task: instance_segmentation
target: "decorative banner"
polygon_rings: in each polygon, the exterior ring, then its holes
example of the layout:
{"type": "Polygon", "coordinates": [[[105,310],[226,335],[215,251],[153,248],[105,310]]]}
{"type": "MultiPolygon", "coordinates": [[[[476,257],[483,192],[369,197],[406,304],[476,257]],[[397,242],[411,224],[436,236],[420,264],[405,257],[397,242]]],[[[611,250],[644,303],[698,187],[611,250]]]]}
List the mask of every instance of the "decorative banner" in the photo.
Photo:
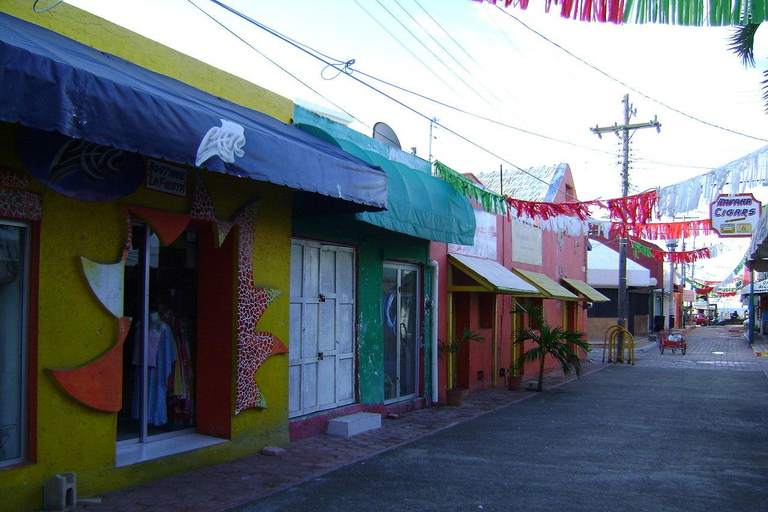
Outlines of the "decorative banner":
{"type": "Polygon", "coordinates": [[[676,263],[691,263],[701,259],[707,259],[711,257],[708,247],[691,251],[668,252],[658,249],[652,249],[654,259],[661,261],[666,261],[676,263]]]}
{"type": "Polygon", "coordinates": [[[484,210],[491,213],[503,214],[507,214],[507,208],[505,202],[505,197],[488,190],[438,161],[435,161],[434,167],[436,175],[440,177],[454,188],[456,192],[469,198],[482,205],[484,210]]]}
{"type": "Polygon", "coordinates": [[[712,228],[720,237],[751,237],[754,232],[761,214],[761,203],[750,193],[733,195],[720,195],[710,206],[710,216],[712,228]]]}
{"type": "MultiPolygon", "coordinates": [[[[733,0],[710,0],[706,2],[691,0],[645,0],[641,1],[623,0],[544,0],[544,11],[550,13],[552,4],[559,5],[560,17],[587,22],[608,22],[619,24],[630,22],[639,23],[653,23],[692,26],[714,26],[743,25],[747,19],[756,24],[768,19],[768,11],[762,1],[750,2],[733,2],[733,0]]],[[[505,8],[512,5],[524,10],[528,8],[529,0],[471,0],[477,2],[488,2],[495,5],[503,3],[505,8]]]]}
{"type": "Polygon", "coordinates": [[[639,254],[645,256],[649,258],[654,258],[654,254],[652,249],[633,240],[632,241],[632,249],[634,258],[638,258],[639,254]]]}
{"type": "Polygon", "coordinates": [[[17,139],[18,153],[24,165],[30,173],[48,187],[65,196],[91,202],[106,202],[127,196],[137,190],[142,184],[144,177],[144,169],[142,157],[135,153],[126,152],[118,149],[64,136],[60,133],[33,129],[22,126],[18,130],[17,139]]]}
{"type": "MultiPolygon", "coordinates": [[[[613,199],[606,201],[612,219],[616,219],[623,223],[646,224],[651,218],[654,210],[658,203],[658,191],[654,189],[640,194],[613,199]]],[[[596,204],[601,204],[597,201],[596,204]]]]}
{"type": "Polygon", "coordinates": [[[698,235],[709,235],[713,233],[709,219],[664,223],[629,224],[619,223],[611,223],[610,236],[630,236],[647,240],[660,240],[679,239],[686,238],[698,235]]]}

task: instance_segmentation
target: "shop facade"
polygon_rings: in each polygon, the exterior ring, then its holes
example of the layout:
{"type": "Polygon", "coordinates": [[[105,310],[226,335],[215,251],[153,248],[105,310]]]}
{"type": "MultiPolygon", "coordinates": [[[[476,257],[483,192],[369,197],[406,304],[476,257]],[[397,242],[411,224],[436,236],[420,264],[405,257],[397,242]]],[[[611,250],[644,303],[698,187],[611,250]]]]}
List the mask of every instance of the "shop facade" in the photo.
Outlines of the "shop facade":
{"type": "Polygon", "coordinates": [[[302,203],[306,214],[335,209],[355,212],[383,210],[387,205],[387,176],[380,170],[290,125],[292,102],[64,4],[41,16],[22,1],[9,3],[0,17],[3,67],[0,85],[5,102],[0,109],[0,237],[3,263],[0,278],[0,306],[3,320],[0,371],[0,504],[8,511],[41,509],[44,483],[59,473],[76,475],[77,493],[84,497],[231,459],[289,441],[289,366],[293,203],[302,203]],[[141,47],[138,65],[113,55],[130,54],[141,47]]]}
{"type": "Polygon", "coordinates": [[[292,440],[314,434],[323,429],[330,418],[359,411],[396,411],[429,405],[434,399],[435,342],[433,324],[436,298],[432,288],[438,269],[430,259],[430,244],[436,241],[449,241],[461,244],[473,243],[475,220],[468,199],[454,192],[447,183],[431,175],[429,163],[400,149],[363,135],[297,105],[294,112],[294,123],[308,132],[385,171],[388,177],[388,208],[387,212],[327,215],[306,215],[295,209],[293,223],[291,283],[291,340],[302,338],[302,343],[292,343],[290,355],[290,410],[292,440]]]}
{"type": "MultiPolygon", "coordinates": [[[[586,234],[569,235],[546,229],[535,223],[525,223],[505,213],[497,213],[487,206],[500,199],[503,204],[502,190],[513,191],[508,187],[494,187],[493,176],[481,176],[488,182],[482,182],[473,175],[455,176],[449,181],[464,180],[459,186],[466,190],[479,185],[481,189],[470,194],[476,197],[486,196],[487,201],[473,201],[477,227],[474,243],[470,246],[458,246],[454,244],[432,244],[432,257],[445,270],[440,281],[440,317],[448,320],[439,324],[438,339],[451,339],[468,328],[477,332],[486,340],[482,343],[468,343],[459,354],[457,364],[457,386],[474,392],[506,384],[514,371],[511,364],[532,345],[516,346],[513,342],[513,332],[522,327],[530,327],[527,315],[512,312],[516,302],[543,307],[544,318],[552,325],[587,333],[586,306],[588,302],[607,299],[586,283],[586,234]]],[[[514,193],[532,201],[559,202],[575,196],[575,189],[569,167],[559,166],[535,177],[525,174],[512,176],[504,175],[504,181],[515,182],[519,189],[514,193]],[[552,186],[538,187],[529,182],[547,179],[552,186]]],[[[440,364],[441,402],[450,378],[448,364],[440,364]]],[[[537,374],[537,368],[525,365],[521,370],[524,379],[533,379],[537,374]]],[[[546,370],[555,368],[554,361],[546,360],[546,370]]]]}

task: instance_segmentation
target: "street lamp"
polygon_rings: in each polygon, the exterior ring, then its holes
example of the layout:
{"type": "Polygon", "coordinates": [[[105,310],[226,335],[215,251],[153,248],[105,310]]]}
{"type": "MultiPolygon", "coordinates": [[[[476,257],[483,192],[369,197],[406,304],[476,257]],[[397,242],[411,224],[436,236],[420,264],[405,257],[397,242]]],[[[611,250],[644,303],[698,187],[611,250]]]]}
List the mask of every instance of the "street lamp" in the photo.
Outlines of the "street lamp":
{"type": "Polygon", "coordinates": [[[674,263],[672,253],[674,253],[678,243],[677,239],[670,239],[665,242],[670,256],[669,294],[669,304],[668,308],[669,314],[668,328],[673,330],[674,326],[674,263]]]}

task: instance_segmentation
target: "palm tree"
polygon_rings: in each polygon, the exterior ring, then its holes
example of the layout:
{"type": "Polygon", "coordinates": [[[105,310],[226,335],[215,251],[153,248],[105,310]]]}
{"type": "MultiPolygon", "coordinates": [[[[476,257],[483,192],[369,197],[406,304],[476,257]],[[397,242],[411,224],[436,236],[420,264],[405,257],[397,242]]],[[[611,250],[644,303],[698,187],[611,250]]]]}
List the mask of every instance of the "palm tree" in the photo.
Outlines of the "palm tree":
{"type": "Polygon", "coordinates": [[[465,327],[461,335],[450,342],[439,341],[439,348],[440,352],[450,354],[449,363],[451,367],[451,381],[448,389],[457,389],[457,376],[458,356],[462,348],[466,343],[474,341],[482,344],[486,339],[476,331],[469,328],[465,327]]]}
{"type": "Polygon", "coordinates": [[[535,345],[520,356],[516,362],[518,368],[527,363],[539,362],[539,370],[538,383],[536,391],[542,391],[545,362],[547,356],[553,357],[561,366],[566,375],[575,370],[577,377],[582,374],[580,358],[572,346],[585,350],[590,350],[587,342],[583,340],[583,333],[567,330],[549,325],[544,318],[542,306],[535,305],[528,300],[524,305],[516,302],[513,313],[524,313],[529,315],[538,329],[524,327],[517,330],[513,333],[515,345],[522,345],[526,341],[533,341],[535,345]]]}

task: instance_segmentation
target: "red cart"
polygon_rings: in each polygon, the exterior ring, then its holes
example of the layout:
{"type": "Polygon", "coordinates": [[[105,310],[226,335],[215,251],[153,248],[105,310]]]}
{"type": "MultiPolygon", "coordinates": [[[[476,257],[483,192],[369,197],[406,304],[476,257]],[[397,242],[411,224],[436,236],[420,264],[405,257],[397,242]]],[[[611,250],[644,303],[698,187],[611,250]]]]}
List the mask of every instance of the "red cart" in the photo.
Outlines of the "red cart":
{"type": "Polygon", "coordinates": [[[680,350],[682,355],[685,355],[687,348],[687,343],[684,330],[676,329],[672,329],[659,332],[658,343],[658,347],[662,355],[666,349],[670,349],[673,353],[677,350],[680,350]]]}

